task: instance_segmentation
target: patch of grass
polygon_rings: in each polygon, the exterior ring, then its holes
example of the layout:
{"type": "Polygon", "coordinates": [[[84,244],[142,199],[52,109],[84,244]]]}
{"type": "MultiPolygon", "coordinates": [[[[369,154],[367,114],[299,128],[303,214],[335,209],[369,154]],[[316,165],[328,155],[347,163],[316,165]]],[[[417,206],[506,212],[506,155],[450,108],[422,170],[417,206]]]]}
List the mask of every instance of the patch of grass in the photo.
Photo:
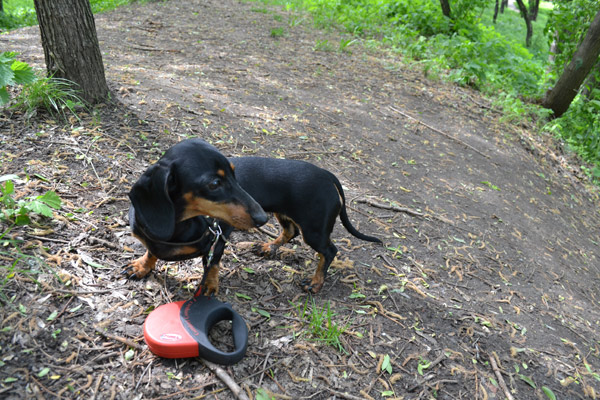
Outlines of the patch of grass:
{"type": "Polygon", "coordinates": [[[270,11],[268,9],[264,8],[251,8],[250,11],[253,12],[257,13],[268,14],[270,11]]]}
{"type": "Polygon", "coordinates": [[[281,27],[275,27],[277,28],[272,28],[270,32],[270,36],[274,38],[279,38],[284,36],[285,34],[285,29],[281,27]]]}
{"type": "Polygon", "coordinates": [[[305,331],[309,339],[326,344],[335,348],[341,352],[347,353],[340,340],[341,335],[347,330],[348,324],[342,326],[334,321],[336,315],[331,309],[329,301],[325,302],[322,307],[319,308],[311,296],[309,305],[309,298],[302,304],[296,305],[296,309],[298,318],[305,322],[305,331]]]}
{"type": "Polygon", "coordinates": [[[349,39],[343,38],[340,40],[339,51],[344,52],[350,52],[350,46],[351,46],[359,40],[357,39],[349,39]]]}
{"type": "Polygon", "coordinates": [[[329,52],[334,51],[334,47],[331,45],[327,39],[321,40],[317,39],[314,47],[313,48],[314,51],[320,51],[329,52]]]}
{"type": "Polygon", "coordinates": [[[16,96],[13,108],[23,110],[27,116],[33,116],[39,108],[47,111],[51,114],[60,116],[66,119],[67,113],[77,117],[77,109],[85,106],[84,102],[79,96],[75,83],[61,78],[42,77],[29,84],[23,86],[23,90],[16,96]]]}

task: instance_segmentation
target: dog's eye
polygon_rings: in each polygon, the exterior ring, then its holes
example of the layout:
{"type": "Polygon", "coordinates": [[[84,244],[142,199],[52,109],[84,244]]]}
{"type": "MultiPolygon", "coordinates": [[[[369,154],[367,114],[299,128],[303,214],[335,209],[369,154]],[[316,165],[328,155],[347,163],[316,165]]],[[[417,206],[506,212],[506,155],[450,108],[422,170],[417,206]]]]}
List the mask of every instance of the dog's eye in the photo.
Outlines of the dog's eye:
{"type": "Polygon", "coordinates": [[[216,178],[208,184],[209,191],[210,190],[214,190],[218,189],[221,185],[222,183],[220,179],[216,178]]]}

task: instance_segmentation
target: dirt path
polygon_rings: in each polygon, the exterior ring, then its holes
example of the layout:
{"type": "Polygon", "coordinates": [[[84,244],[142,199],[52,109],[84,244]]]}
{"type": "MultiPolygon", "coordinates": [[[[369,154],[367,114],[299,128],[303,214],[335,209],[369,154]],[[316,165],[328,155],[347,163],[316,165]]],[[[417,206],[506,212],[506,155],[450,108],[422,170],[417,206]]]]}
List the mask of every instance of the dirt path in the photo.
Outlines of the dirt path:
{"type": "MultiPolygon", "coordinates": [[[[165,360],[152,356],[142,339],[142,324],[149,309],[169,301],[187,299],[202,271],[199,260],[165,264],[146,281],[127,281],[119,276],[120,267],[143,250],[126,229],[127,192],[137,177],[171,145],[191,135],[209,140],[227,155],[255,154],[308,160],[333,171],[344,184],[353,223],[363,231],[383,238],[385,248],[359,241],[337,226],[334,234],[340,253],[323,290],[314,298],[316,310],[330,303],[334,322],[345,329],[339,340],[344,351],[316,340],[302,308],[311,305],[298,283],[314,271],[314,253],[298,240],[273,261],[260,258],[247,251],[246,241],[265,240],[261,233],[236,233],[226,256],[219,298],[230,302],[249,324],[251,335],[247,357],[226,371],[253,397],[262,389],[278,398],[406,398],[544,398],[543,386],[561,399],[593,397],[600,393],[599,225],[598,197],[581,185],[564,160],[521,126],[499,123],[500,116],[475,92],[427,80],[416,70],[401,66],[393,56],[354,45],[340,52],[341,34],[314,30],[308,17],[252,2],[175,0],[125,8],[96,17],[96,25],[115,103],[66,127],[39,115],[26,125],[21,115],[0,114],[1,172],[47,178],[16,187],[25,196],[53,188],[65,201],[61,217],[43,227],[14,231],[59,272],[57,277],[38,264],[17,279],[6,274],[4,292],[13,300],[2,308],[0,397],[77,398],[231,398],[231,392],[198,360],[165,360]],[[121,337],[137,343],[130,359],[121,337]]],[[[26,28],[0,37],[0,46],[19,52],[30,63],[44,63],[36,28],[26,28]]]]}

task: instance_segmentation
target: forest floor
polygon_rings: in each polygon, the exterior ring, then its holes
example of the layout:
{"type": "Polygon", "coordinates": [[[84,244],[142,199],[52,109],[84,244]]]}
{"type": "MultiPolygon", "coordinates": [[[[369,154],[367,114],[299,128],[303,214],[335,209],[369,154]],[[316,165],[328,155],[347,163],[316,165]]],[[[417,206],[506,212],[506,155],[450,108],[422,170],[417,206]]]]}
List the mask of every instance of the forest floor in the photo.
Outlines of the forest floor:
{"type": "MultiPolygon", "coordinates": [[[[11,272],[5,246],[1,271],[0,398],[144,399],[233,398],[230,388],[199,359],[163,359],[152,354],[143,339],[142,326],[149,310],[162,304],[190,298],[202,271],[200,260],[161,264],[146,280],[127,280],[120,274],[124,264],[143,253],[143,247],[130,235],[127,222],[128,191],[145,169],[169,147],[187,137],[200,137],[214,144],[227,156],[252,154],[306,160],[333,171],[344,184],[350,218],[362,232],[383,238],[384,247],[358,240],[337,224],[332,236],[340,251],[322,290],[312,298],[301,290],[300,281],[315,272],[315,253],[298,238],[271,260],[253,255],[246,243],[268,239],[262,232],[235,232],[225,255],[218,298],[231,304],[250,326],[249,346],[244,360],[222,369],[250,398],[307,399],[481,399],[598,398],[600,392],[600,221],[598,192],[588,187],[572,158],[549,138],[535,135],[533,127],[503,121],[503,116],[475,91],[426,79],[420,70],[406,65],[394,55],[356,43],[344,49],[344,34],[315,29],[309,17],[256,3],[227,0],[174,0],[126,7],[95,17],[113,102],[65,122],[40,113],[29,118],[9,110],[0,113],[1,174],[19,174],[15,189],[20,199],[55,190],[64,203],[53,219],[10,230],[26,254],[34,254],[11,272]],[[331,327],[342,331],[337,345],[325,342],[315,320],[330,306],[331,327]]],[[[44,64],[38,29],[33,26],[0,36],[0,47],[19,52],[21,59],[42,69],[44,64]]],[[[272,219],[267,229],[275,232],[277,225],[272,219]]]]}

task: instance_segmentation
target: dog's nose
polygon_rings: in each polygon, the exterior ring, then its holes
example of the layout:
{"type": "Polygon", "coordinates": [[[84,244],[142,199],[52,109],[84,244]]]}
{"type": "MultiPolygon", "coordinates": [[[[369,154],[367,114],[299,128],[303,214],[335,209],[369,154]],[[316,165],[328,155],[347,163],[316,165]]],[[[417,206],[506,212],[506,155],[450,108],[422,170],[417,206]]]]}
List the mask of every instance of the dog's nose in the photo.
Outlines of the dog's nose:
{"type": "Polygon", "coordinates": [[[254,222],[257,228],[263,225],[268,221],[268,217],[266,213],[263,211],[264,212],[257,213],[252,216],[254,222]]]}

